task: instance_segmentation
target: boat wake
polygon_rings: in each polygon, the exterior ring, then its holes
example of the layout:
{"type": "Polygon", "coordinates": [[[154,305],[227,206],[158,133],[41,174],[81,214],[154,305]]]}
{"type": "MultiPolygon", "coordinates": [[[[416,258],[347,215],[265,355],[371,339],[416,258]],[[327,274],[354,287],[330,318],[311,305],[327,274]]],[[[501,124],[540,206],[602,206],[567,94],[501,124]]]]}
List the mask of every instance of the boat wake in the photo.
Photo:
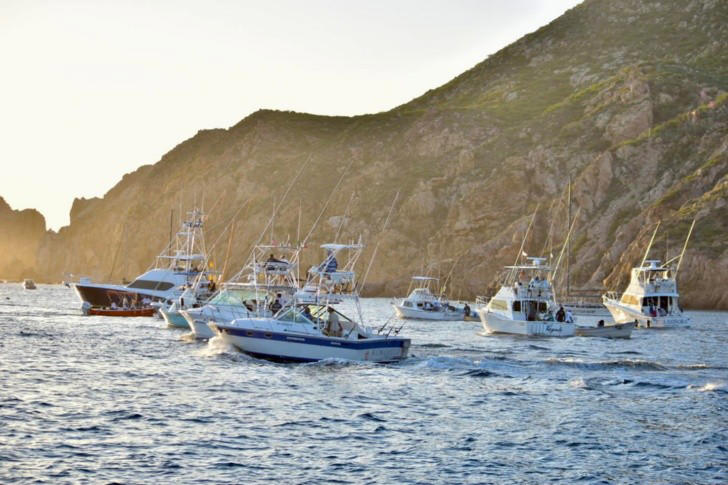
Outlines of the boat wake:
{"type": "Polygon", "coordinates": [[[622,359],[605,361],[589,362],[571,358],[566,359],[562,358],[552,358],[546,360],[546,364],[571,367],[589,370],[603,370],[617,368],[623,368],[647,370],[660,371],[667,370],[667,367],[658,363],[637,359],[622,359]]]}
{"type": "Polygon", "coordinates": [[[235,350],[233,346],[226,343],[217,335],[209,340],[207,345],[197,351],[197,355],[204,357],[213,357],[231,352],[235,350]]]}

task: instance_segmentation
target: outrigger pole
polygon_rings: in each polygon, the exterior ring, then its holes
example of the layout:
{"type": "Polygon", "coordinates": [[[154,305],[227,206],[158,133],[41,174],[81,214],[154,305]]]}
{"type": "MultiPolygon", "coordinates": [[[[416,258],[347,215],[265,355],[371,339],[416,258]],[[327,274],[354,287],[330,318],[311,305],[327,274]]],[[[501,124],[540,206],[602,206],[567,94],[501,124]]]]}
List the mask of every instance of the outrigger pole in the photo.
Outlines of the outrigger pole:
{"type": "Polygon", "coordinates": [[[645,253],[642,262],[641,261],[639,268],[643,267],[655,238],[656,235],[660,225],[661,221],[658,221],[645,253]]]}
{"type": "Polygon", "coordinates": [[[508,276],[507,283],[509,283],[513,277],[516,271],[515,265],[516,266],[518,265],[518,261],[522,255],[525,244],[536,215],[538,211],[540,204],[538,204],[532,216],[523,239],[517,255],[516,259],[514,263],[514,267],[508,276]]]}
{"type": "MultiPolygon", "coordinates": [[[[579,208],[572,222],[566,238],[566,242],[562,248],[558,259],[555,267],[553,271],[551,276],[551,280],[555,282],[556,280],[556,276],[564,251],[568,247],[569,239],[570,241],[570,236],[574,228],[580,212],[581,208],[579,208]]],[[[568,298],[568,292],[567,295],[568,298]]]]}
{"type": "MultiPolygon", "coordinates": [[[[374,261],[381,239],[377,243],[373,251],[369,264],[362,280],[361,281],[360,290],[363,290],[364,285],[368,277],[368,275],[374,261]]],[[[399,191],[398,190],[391,205],[383,226],[379,234],[383,234],[387,227],[394,208],[398,199],[399,195],[399,191]]],[[[357,294],[359,291],[357,289],[357,294]]]]}
{"type": "Polygon", "coordinates": [[[675,272],[675,278],[677,278],[677,275],[682,262],[683,258],[685,252],[694,227],[696,222],[696,218],[694,218],[684,244],[675,272]]]}

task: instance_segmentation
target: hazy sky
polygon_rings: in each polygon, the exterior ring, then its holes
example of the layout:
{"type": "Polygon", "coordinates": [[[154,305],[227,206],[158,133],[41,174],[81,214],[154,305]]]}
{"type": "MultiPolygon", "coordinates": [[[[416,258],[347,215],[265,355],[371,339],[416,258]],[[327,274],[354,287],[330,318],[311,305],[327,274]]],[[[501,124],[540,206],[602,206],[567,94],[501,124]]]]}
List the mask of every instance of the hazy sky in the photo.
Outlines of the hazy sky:
{"type": "Polygon", "coordinates": [[[324,114],[352,115],[388,110],[444,83],[525,34],[546,24],[580,2],[576,0],[326,1],[316,0],[251,2],[245,1],[138,1],[0,0],[0,193],[14,209],[35,207],[43,213],[51,229],[66,225],[73,197],[102,196],[125,174],[144,164],[155,163],[163,154],[201,129],[231,126],[260,107],[324,114]]]}

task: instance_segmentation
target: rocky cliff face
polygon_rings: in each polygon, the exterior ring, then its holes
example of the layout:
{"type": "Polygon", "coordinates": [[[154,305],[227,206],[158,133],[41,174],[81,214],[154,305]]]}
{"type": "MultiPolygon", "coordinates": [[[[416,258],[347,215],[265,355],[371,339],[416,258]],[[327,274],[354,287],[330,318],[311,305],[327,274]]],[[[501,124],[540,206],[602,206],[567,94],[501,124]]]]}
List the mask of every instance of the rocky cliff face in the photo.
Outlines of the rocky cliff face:
{"type": "Polygon", "coordinates": [[[38,278],[37,267],[37,252],[46,231],[44,217],[37,211],[30,209],[20,211],[14,210],[0,196],[0,278],[12,280],[19,280],[25,278],[38,278]]]}
{"type": "MultiPolygon", "coordinates": [[[[728,180],[728,2],[712,0],[681,2],[588,0],[550,24],[512,44],[445,85],[389,112],[355,117],[326,117],[287,112],[258,111],[229,129],[203,131],[171,150],[157,163],[128,174],[102,199],[74,202],[70,226],[46,238],[38,252],[38,268],[48,275],[70,272],[117,280],[139,274],[168,240],[170,211],[204,200],[210,210],[210,241],[216,239],[223,225],[238,213],[230,267],[240,267],[294,174],[305,164],[305,170],[283,203],[274,228],[274,239],[296,238],[301,208],[301,232],[305,235],[340,178],[344,176],[308,245],[330,241],[342,220],[341,239],[363,238],[369,245],[364,262],[376,244],[380,247],[368,280],[370,292],[392,295],[406,290],[410,275],[423,272],[452,274],[448,292],[454,297],[488,293],[502,266],[513,262],[530,215],[538,211],[527,253],[557,252],[567,231],[566,186],[573,179],[572,214],[579,214],[571,242],[571,283],[573,287],[619,289],[625,286],[629,268],[639,262],[656,221],[663,220],[653,256],[676,255],[694,217],[698,222],[681,270],[681,291],[688,306],[728,308],[728,295],[719,283],[728,275],[726,192],[728,180]],[[389,205],[399,193],[390,226],[382,230],[389,205]]],[[[225,242],[217,244],[218,266],[223,258],[225,242]]],[[[319,254],[310,250],[306,264],[319,254]]]]}

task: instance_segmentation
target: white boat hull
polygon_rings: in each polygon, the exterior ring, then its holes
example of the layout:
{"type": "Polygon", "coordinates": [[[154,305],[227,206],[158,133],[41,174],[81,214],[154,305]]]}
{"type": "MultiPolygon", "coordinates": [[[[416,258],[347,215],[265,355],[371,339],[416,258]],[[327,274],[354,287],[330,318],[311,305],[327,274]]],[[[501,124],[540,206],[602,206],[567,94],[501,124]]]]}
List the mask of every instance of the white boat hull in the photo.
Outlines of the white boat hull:
{"type": "Polygon", "coordinates": [[[602,305],[590,305],[568,304],[563,304],[564,308],[572,312],[576,316],[609,317],[610,313],[606,307],[602,305]]]}
{"type": "Polygon", "coordinates": [[[440,321],[460,321],[464,319],[464,313],[448,311],[430,311],[417,308],[404,307],[393,303],[393,307],[398,318],[403,319],[414,319],[440,321]]]}
{"type": "Polygon", "coordinates": [[[612,324],[601,327],[587,327],[577,326],[575,333],[576,336],[610,338],[630,338],[632,331],[635,326],[634,322],[629,322],[627,323],[622,323],[612,324]]]}
{"type": "Polygon", "coordinates": [[[678,315],[650,316],[630,307],[623,305],[617,301],[613,300],[606,300],[605,305],[617,323],[637,322],[637,326],[641,328],[684,328],[690,326],[690,318],[682,314],[678,315]]]}
{"type": "Polygon", "coordinates": [[[179,311],[172,309],[159,308],[158,311],[162,316],[165,321],[169,327],[178,328],[188,328],[189,326],[186,320],[179,311]]]}
{"type": "Polygon", "coordinates": [[[204,319],[204,315],[200,311],[195,312],[185,311],[184,310],[179,313],[184,317],[193,333],[197,339],[208,339],[213,338],[215,334],[204,319]]]}
{"type": "Polygon", "coordinates": [[[379,337],[356,340],[332,337],[318,336],[297,333],[275,332],[237,325],[226,325],[211,322],[210,326],[223,341],[252,356],[281,361],[308,362],[330,359],[340,359],[356,361],[387,362],[401,360],[407,357],[410,340],[399,337],[379,337]]]}
{"type": "Polygon", "coordinates": [[[479,312],[485,332],[493,334],[506,334],[530,336],[551,337],[571,337],[575,335],[576,325],[571,323],[554,322],[532,321],[514,320],[502,317],[495,313],[483,309],[479,312]]]}

